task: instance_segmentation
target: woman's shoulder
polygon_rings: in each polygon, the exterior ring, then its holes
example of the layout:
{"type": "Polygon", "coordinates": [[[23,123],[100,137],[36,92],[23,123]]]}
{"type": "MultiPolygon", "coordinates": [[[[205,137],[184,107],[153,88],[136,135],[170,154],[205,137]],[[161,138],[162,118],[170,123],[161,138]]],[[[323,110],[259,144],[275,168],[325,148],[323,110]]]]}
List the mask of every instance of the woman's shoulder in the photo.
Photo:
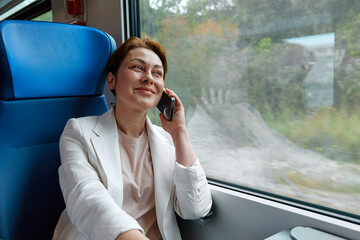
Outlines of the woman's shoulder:
{"type": "Polygon", "coordinates": [[[77,118],[73,118],[69,119],[65,127],[65,129],[70,128],[77,128],[86,129],[91,128],[92,130],[98,120],[99,116],[93,115],[95,116],[86,116],[77,118]]]}
{"type": "Polygon", "coordinates": [[[64,132],[71,132],[74,134],[79,133],[77,134],[84,135],[90,135],[94,134],[94,129],[96,129],[96,127],[100,127],[101,131],[103,127],[102,125],[107,125],[112,118],[112,113],[110,109],[109,111],[108,111],[101,115],[86,116],[82,117],[74,118],[69,119],[64,129],[64,132]],[[111,119],[109,120],[106,119],[111,119]]]}

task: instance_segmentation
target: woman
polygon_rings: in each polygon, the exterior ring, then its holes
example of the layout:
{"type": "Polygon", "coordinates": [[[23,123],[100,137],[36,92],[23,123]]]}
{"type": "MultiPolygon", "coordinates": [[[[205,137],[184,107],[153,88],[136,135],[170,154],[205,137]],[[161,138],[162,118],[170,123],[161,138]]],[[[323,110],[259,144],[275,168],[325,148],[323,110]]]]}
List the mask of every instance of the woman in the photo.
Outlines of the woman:
{"type": "Polygon", "coordinates": [[[114,239],[118,240],[131,239],[173,240],[181,239],[174,212],[186,219],[195,219],[205,216],[211,208],[212,202],[210,192],[204,172],[193,150],[185,124],[184,108],[179,98],[173,91],[166,89],[167,94],[176,99],[174,119],[170,122],[160,113],[162,128],[152,124],[146,115],[148,111],[156,106],[162,94],[167,67],[166,57],[164,47],[154,39],[141,39],[133,37],[124,42],[112,55],[109,61],[107,81],[109,87],[116,95],[116,105],[103,115],[69,120],[60,139],[60,151],[62,164],[59,169],[60,183],[66,205],[55,230],[53,239],[114,239]]]}

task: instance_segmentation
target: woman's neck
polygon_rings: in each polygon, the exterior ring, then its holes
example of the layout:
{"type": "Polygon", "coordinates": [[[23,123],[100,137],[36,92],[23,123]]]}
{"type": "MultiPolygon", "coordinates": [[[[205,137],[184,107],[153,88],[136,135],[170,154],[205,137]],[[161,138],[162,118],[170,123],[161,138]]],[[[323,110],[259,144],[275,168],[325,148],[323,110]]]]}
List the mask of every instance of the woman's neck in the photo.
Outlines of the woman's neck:
{"type": "Polygon", "coordinates": [[[115,116],[118,129],[127,135],[135,138],[139,137],[143,131],[145,127],[146,121],[146,112],[132,111],[131,111],[127,108],[123,108],[116,106],[115,109],[115,116]]]}

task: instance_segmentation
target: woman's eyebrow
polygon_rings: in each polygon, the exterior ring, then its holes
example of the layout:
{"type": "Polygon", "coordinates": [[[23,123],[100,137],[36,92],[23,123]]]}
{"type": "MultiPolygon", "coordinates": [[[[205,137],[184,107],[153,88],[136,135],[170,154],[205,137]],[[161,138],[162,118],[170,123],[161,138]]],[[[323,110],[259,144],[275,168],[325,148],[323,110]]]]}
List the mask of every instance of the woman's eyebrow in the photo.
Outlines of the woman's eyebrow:
{"type": "MultiPolygon", "coordinates": [[[[145,65],[146,63],[147,65],[147,62],[139,58],[134,58],[132,59],[128,62],[137,61],[138,61],[145,65]]],[[[158,68],[162,68],[163,70],[163,66],[158,64],[157,64],[153,67],[158,68]]]]}

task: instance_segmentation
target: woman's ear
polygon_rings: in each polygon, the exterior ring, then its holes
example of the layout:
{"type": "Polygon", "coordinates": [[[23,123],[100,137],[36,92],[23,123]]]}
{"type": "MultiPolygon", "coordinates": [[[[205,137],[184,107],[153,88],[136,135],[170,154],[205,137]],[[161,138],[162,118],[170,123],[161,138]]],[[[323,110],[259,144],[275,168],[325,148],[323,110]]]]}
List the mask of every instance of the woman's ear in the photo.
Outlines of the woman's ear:
{"type": "Polygon", "coordinates": [[[116,82],[115,77],[113,73],[109,72],[107,76],[107,82],[110,90],[115,90],[115,88],[116,82]]]}
{"type": "Polygon", "coordinates": [[[110,72],[109,72],[107,77],[107,81],[109,88],[114,95],[115,97],[116,95],[116,90],[115,92],[116,84],[116,79],[114,74],[110,72]]]}

